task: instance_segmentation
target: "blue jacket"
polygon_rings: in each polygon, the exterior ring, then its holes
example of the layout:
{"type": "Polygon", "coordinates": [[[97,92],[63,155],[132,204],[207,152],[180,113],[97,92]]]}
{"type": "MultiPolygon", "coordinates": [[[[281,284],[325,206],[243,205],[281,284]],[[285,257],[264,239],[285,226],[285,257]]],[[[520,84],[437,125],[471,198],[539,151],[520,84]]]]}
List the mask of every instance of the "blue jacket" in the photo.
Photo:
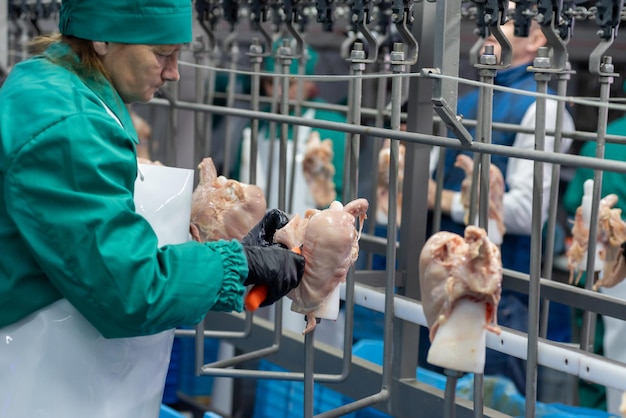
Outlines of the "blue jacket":
{"type": "MultiPolygon", "coordinates": [[[[535,101],[535,97],[494,90],[492,118],[494,122],[513,124],[520,124],[526,112],[535,101]]],[[[503,267],[527,273],[529,272],[530,257],[530,236],[517,235],[506,233],[501,247],[503,267]]],[[[495,81],[496,85],[504,86],[527,91],[536,91],[536,84],[533,73],[528,72],[526,64],[498,72],[495,81]]],[[[447,149],[445,163],[444,188],[449,190],[460,191],[461,185],[465,175],[463,170],[454,166],[457,154],[462,153],[472,156],[472,152],[447,149]]],[[[479,91],[475,90],[459,99],[457,113],[468,119],[476,120],[479,103],[479,91]]],[[[492,144],[512,146],[515,140],[516,132],[492,130],[492,144]]],[[[466,226],[453,221],[449,216],[443,215],[440,229],[462,234],[466,226]]],[[[493,154],[491,160],[505,175],[508,162],[508,157],[493,154]]],[[[475,128],[469,128],[470,134],[475,138],[475,128]]]]}

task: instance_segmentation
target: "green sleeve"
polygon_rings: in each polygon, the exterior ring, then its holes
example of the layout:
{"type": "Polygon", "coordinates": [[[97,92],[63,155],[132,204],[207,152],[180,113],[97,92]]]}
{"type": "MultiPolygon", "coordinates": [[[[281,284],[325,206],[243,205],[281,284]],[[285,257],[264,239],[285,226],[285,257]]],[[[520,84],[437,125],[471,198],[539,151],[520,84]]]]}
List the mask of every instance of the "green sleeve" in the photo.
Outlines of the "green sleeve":
{"type": "MultiPolygon", "coordinates": [[[[568,215],[572,217],[575,215],[576,209],[580,206],[584,191],[583,187],[586,180],[593,179],[594,171],[588,168],[578,167],[573,178],[568,185],[564,194],[562,204],[568,215]]],[[[581,156],[586,156],[590,157],[595,155],[595,142],[587,142],[582,146],[580,153],[581,156]]]]}
{"type": "Polygon", "coordinates": [[[137,165],[131,142],[114,120],[103,112],[87,111],[69,117],[45,130],[16,151],[5,171],[5,191],[7,211],[36,261],[36,268],[43,279],[48,280],[106,337],[127,337],[155,333],[181,325],[198,323],[208,310],[241,311],[243,307],[244,280],[248,273],[247,262],[240,243],[236,241],[203,244],[192,242],[158,248],[156,235],[146,220],[134,210],[133,191],[137,165]]]}

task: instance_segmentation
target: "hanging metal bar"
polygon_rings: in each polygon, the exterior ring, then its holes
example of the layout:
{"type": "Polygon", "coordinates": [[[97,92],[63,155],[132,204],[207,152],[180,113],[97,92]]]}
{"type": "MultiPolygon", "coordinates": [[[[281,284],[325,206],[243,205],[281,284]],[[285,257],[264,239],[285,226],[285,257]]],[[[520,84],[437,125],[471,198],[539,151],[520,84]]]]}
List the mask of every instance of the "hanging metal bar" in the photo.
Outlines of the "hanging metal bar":
{"type": "MultiPolygon", "coordinates": [[[[533,169],[533,193],[532,204],[530,270],[528,313],[528,339],[525,395],[526,399],[526,417],[531,418],[535,416],[537,396],[537,377],[539,321],[541,265],[542,247],[543,209],[543,201],[544,163],[540,161],[535,161],[533,169]]],[[[547,48],[543,47],[538,50],[537,56],[530,71],[534,71],[537,84],[537,91],[546,94],[551,76],[550,70],[552,65],[547,48]]],[[[545,150],[546,97],[537,97],[536,102],[535,141],[535,150],[545,150]]]]}

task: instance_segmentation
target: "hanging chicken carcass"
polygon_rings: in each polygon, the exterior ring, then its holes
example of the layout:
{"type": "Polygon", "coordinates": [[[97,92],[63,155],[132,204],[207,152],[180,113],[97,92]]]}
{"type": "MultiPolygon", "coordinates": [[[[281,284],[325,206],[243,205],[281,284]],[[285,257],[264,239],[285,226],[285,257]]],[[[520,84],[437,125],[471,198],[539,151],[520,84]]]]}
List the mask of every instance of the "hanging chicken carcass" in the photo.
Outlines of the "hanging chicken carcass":
{"type": "MultiPolygon", "coordinates": [[[[622,281],[626,276],[626,268],[622,254],[621,244],[626,240],[626,224],[621,217],[622,210],[614,207],[618,200],[618,196],[614,194],[609,194],[600,200],[598,211],[598,219],[596,240],[597,244],[597,251],[596,270],[603,269],[603,277],[592,286],[594,290],[604,287],[610,288],[622,281]]],[[[570,283],[578,283],[586,265],[586,259],[589,241],[589,227],[584,220],[584,205],[580,205],[577,209],[572,230],[572,244],[567,252],[568,264],[570,271],[570,283]]]]}
{"type": "MultiPolygon", "coordinates": [[[[391,151],[390,149],[391,143],[389,139],[385,139],[378,156],[378,178],[376,190],[376,221],[380,224],[386,225],[388,221],[389,192],[390,182],[389,170],[391,157],[391,151]]],[[[397,173],[397,203],[396,220],[397,226],[401,226],[402,202],[402,196],[406,148],[404,144],[399,144],[398,152],[397,173]]]]}
{"type": "MultiPolygon", "coordinates": [[[[488,217],[490,223],[489,230],[489,236],[494,243],[500,244],[506,231],[504,224],[503,211],[503,203],[505,188],[504,178],[500,169],[495,164],[490,164],[489,179],[489,194],[488,217]],[[496,228],[496,231],[491,231],[492,226],[496,228]]],[[[465,174],[465,178],[462,182],[461,187],[461,200],[466,212],[465,224],[472,224],[468,218],[469,216],[473,173],[474,169],[474,160],[470,157],[464,154],[460,154],[456,157],[455,166],[464,170],[465,174]]]]}
{"type": "Polygon", "coordinates": [[[336,196],[336,187],[333,178],[335,174],[335,168],[332,162],[334,153],[333,152],[332,142],[329,138],[322,141],[319,132],[313,129],[307,140],[302,166],[303,174],[315,203],[319,207],[325,207],[335,200],[336,196]]]}
{"type": "Polygon", "coordinates": [[[267,206],[265,198],[261,189],[255,185],[249,185],[217,175],[216,169],[211,158],[205,158],[198,166],[200,173],[199,183],[192,195],[192,203],[190,231],[193,239],[200,242],[235,239],[240,240],[262,219],[266,211],[267,206]]]}
{"type": "Polygon", "coordinates": [[[486,330],[499,334],[496,314],[501,295],[502,267],[499,247],[490,241],[484,229],[473,226],[466,226],[464,238],[457,234],[443,231],[434,234],[426,241],[420,255],[419,264],[419,274],[422,297],[422,302],[430,333],[431,347],[428,353],[428,362],[455,370],[481,373],[484,367],[486,330]]]}
{"type": "Polygon", "coordinates": [[[306,261],[304,274],[300,285],[287,295],[292,301],[291,310],[306,315],[307,323],[304,334],[312,331],[316,325],[316,318],[321,317],[320,312],[328,307],[324,306],[339,284],[345,281],[349,269],[357,259],[359,250],[358,241],[369,204],[367,200],[360,198],[343,205],[337,201],[332,202],[329,208],[324,210],[308,210],[303,218],[296,214],[286,226],[277,231],[274,236],[274,241],[290,248],[301,247],[301,253],[306,261]],[[359,231],[355,228],[356,219],[359,219],[359,231]]]}

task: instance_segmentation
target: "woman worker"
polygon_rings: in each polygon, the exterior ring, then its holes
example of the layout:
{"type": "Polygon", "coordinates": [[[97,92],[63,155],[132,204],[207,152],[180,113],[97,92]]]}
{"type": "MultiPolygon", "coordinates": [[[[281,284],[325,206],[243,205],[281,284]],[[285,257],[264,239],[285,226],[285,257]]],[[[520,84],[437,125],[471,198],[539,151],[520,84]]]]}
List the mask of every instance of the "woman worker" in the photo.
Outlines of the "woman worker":
{"type": "Polygon", "coordinates": [[[41,54],[16,65],[0,91],[0,389],[0,415],[10,417],[157,417],[174,327],[198,323],[208,311],[242,311],[245,285],[263,283],[269,290],[264,306],[273,303],[299,284],[304,268],[304,258],[288,250],[272,247],[245,247],[235,240],[200,244],[195,242],[158,247],[156,235],[147,221],[134,211],[133,192],[138,170],[135,147],[138,141],[126,104],[149,101],[164,83],[178,80],[177,59],[181,44],[192,41],[192,3],[188,0],[63,0],[59,18],[60,35],[39,40],[36,46],[46,48],[41,54]]]}

